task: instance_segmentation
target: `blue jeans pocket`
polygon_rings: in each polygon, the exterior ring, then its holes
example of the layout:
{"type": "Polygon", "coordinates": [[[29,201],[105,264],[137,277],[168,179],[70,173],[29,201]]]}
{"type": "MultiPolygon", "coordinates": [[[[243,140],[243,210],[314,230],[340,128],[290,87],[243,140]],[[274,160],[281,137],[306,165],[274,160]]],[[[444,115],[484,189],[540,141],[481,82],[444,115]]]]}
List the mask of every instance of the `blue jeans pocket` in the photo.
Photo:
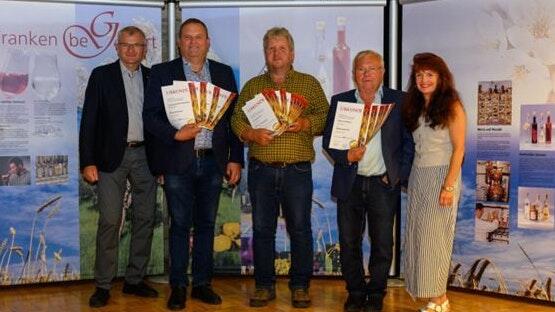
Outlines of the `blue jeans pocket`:
{"type": "Polygon", "coordinates": [[[309,162],[301,162],[303,163],[299,163],[295,164],[292,166],[295,172],[300,174],[307,173],[311,172],[311,163],[309,162]]]}

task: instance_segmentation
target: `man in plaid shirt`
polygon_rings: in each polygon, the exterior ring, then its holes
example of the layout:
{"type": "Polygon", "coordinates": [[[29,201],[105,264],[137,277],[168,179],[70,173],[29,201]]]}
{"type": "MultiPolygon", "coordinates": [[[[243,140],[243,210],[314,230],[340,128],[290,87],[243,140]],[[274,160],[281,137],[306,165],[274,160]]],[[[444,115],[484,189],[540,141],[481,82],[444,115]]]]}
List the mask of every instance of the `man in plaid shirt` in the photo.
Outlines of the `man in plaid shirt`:
{"type": "Polygon", "coordinates": [[[239,138],[249,144],[248,188],[253,206],[253,242],[256,291],[250,299],[250,305],[255,307],[264,306],[275,297],[275,271],[274,267],[276,227],[280,206],[284,214],[291,243],[291,262],[289,287],[292,295],[292,306],[299,308],[309,307],[311,302],[308,293],[309,282],[312,274],[313,246],[311,226],[311,202],[313,190],[311,164],[315,156],[313,142],[314,136],[321,135],[324,127],[329,105],[324,93],[318,81],[310,75],[295,71],[292,66],[294,59],[294,40],[287,29],[275,27],[266,32],[263,41],[265,59],[268,72],[250,79],[241,90],[232,118],[232,129],[239,138]],[[300,94],[307,99],[308,105],[299,118],[281,135],[274,137],[272,131],[264,129],[253,129],[241,108],[257,94],[268,88],[277,90],[284,89],[288,92],[300,94]]]}

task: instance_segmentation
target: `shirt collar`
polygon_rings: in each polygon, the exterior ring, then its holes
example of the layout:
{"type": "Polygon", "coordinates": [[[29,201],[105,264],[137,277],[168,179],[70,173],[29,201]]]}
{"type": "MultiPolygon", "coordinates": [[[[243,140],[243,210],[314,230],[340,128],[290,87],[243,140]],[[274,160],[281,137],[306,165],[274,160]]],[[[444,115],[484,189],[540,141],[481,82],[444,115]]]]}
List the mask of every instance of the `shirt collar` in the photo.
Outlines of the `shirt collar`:
{"type": "MultiPolygon", "coordinates": [[[[208,69],[209,65],[208,57],[207,59],[206,57],[201,71],[204,71],[208,69]]],[[[188,60],[183,57],[182,58],[184,66],[186,66],[192,69],[191,64],[188,60]]]]}
{"type": "Polygon", "coordinates": [[[141,73],[141,65],[139,65],[138,69],[134,71],[130,71],[123,63],[120,59],[119,64],[120,62],[120,66],[122,73],[123,74],[127,74],[128,77],[133,78],[137,73],[141,73]]]}
{"type": "MultiPolygon", "coordinates": [[[[290,69],[287,73],[285,78],[284,83],[290,80],[295,73],[295,71],[293,65],[292,65],[290,69]]],[[[267,77],[265,78],[272,83],[274,83],[271,78],[270,72],[266,69],[266,72],[263,74],[267,77]]]]}
{"type": "MultiPolygon", "coordinates": [[[[375,99],[378,98],[380,99],[380,103],[383,96],[383,84],[381,84],[376,93],[375,98],[375,99]]],[[[360,95],[358,88],[356,89],[355,90],[355,96],[357,103],[363,103],[363,101],[360,95]]],[[[374,102],[376,102],[375,100],[374,102]]]]}

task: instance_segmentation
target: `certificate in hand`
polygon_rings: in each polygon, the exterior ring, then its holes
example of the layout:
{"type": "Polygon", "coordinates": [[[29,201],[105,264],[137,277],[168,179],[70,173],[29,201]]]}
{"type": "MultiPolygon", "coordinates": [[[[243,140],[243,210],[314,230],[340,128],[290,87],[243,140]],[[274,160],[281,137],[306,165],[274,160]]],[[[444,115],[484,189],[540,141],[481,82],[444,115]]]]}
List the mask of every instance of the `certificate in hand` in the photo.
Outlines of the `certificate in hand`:
{"type": "Polygon", "coordinates": [[[246,102],[242,108],[250,124],[253,129],[261,129],[259,128],[267,129],[271,131],[275,131],[280,125],[279,121],[276,117],[272,108],[266,100],[263,95],[257,94],[254,98],[246,102]]]}
{"type": "Polygon", "coordinates": [[[164,86],[161,88],[165,111],[170,124],[177,129],[179,129],[186,124],[195,123],[195,117],[193,113],[191,102],[190,91],[188,85],[184,82],[176,82],[172,85],[164,86]]]}
{"type": "Polygon", "coordinates": [[[179,81],[173,81],[173,85],[165,86],[162,87],[162,93],[164,105],[168,119],[171,125],[178,129],[187,124],[195,123],[200,127],[212,130],[223,116],[235,97],[236,93],[227,91],[207,82],[179,81]]]}
{"type": "Polygon", "coordinates": [[[394,106],[394,104],[366,104],[342,102],[338,102],[329,147],[334,149],[345,150],[359,146],[366,145],[380,129],[394,106]]]}
{"type": "Polygon", "coordinates": [[[358,146],[365,145],[372,139],[375,134],[379,131],[395,104],[374,104],[365,104],[364,113],[362,121],[362,124],[359,135],[358,146]]]}
{"type": "Polygon", "coordinates": [[[330,140],[329,148],[341,150],[346,150],[357,146],[359,136],[362,123],[362,119],[364,112],[364,105],[359,103],[338,102],[330,140]]]}

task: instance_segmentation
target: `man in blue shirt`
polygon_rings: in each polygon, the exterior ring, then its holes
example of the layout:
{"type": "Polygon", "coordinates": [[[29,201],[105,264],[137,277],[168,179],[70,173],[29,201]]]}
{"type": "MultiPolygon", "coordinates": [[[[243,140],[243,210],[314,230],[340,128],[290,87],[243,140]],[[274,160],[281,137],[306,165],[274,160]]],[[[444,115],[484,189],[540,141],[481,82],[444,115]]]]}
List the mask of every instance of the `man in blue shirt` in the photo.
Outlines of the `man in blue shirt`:
{"type": "Polygon", "coordinates": [[[186,288],[189,283],[186,273],[189,261],[189,232],[194,227],[192,255],[192,297],[209,304],[221,304],[221,298],[212,289],[214,229],[223,177],[232,185],[238,182],[243,162],[243,145],[230,129],[229,122],[234,103],[232,103],[213,131],[202,129],[194,124],[189,124],[177,129],[170,124],[166,115],[161,90],[162,86],[172,85],[175,80],[184,81],[205,81],[232,92],[238,92],[231,67],[207,58],[210,41],[206,25],[200,20],[192,18],[183,22],[180,28],[178,45],[182,57],[153,66],[146,94],[143,116],[149,165],[154,174],[163,177],[164,187],[171,219],[169,243],[170,259],[170,276],[171,294],[167,303],[168,309],[179,310],[185,308],[186,288]]]}

